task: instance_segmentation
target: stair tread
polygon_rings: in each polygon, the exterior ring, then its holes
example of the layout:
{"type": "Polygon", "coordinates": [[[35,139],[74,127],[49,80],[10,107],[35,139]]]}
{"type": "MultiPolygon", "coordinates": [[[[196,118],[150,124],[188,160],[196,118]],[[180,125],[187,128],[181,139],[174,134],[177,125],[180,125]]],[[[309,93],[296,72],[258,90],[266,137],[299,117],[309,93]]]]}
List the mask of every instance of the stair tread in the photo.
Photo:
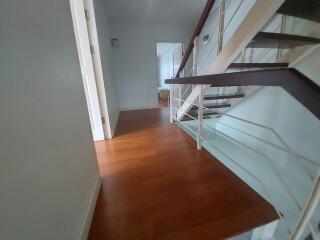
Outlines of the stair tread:
{"type": "MultiPolygon", "coordinates": [[[[220,113],[218,112],[216,112],[208,110],[204,110],[203,112],[203,116],[207,116],[216,115],[220,113]]],[[[190,110],[188,113],[188,115],[190,115],[194,117],[198,116],[198,111],[196,110],[190,110]]]]}
{"type": "Polygon", "coordinates": [[[320,2],[317,0],[302,0],[304,1],[298,0],[286,0],[278,10],[277,13],[286,15],[305,19],[316,22],[320,22],[320,2]]]}
{"type": "MultiPolygon", "coordinates": [[[[196,120],[186,115],[179,121],[185,121],[196,120]]],[[[204,116],[203,115],[203,119],[208,119],[212,118],[208,115],[204,116]]]]}
{"type": "Polygon", "coordinates": [[[277,33],[263,32],[259,32],[248,45],[247,47],[252,48],[276,48],[287,49],[295,47],[313,44],[318,44],[320,43],[320,39],[315,38],[311,37],[302,36],[289,34],[277,33]]]}
{"type": "Polygon", "coordinates": [[[241,98],[245,97],[245,94],[241,93],[236,93],[232,94],[218,94],[206,95],[204,96],[204,100],[211,100],[228,99],[237,98],[241,98]]]}
{"type": "MultiPolygon", "coordinates": [[[[219,108],[224,108],[231,107],[231,104],[227,103],[223,103],[219,104],[215,103],[204,103],[203,106],[210,109],[219,108]]],[[[195,106],[190,109],[192,110],[197,110],[198,108],[198,106],[195,106]]]]}
{"type": "Polygon", "coordinates": [[[273,68],[284,67],[288,67],[289,65],[289,63],[231,63],[228,68],[273,68]]]}

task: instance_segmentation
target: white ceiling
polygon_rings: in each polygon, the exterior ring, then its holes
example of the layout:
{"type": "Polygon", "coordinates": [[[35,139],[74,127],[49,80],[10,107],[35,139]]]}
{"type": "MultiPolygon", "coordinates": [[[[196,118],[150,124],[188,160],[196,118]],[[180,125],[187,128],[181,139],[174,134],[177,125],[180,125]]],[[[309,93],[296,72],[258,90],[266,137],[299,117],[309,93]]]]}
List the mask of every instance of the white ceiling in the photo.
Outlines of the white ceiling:
{"type": "Polygon", "coordinates": [[[192,24],[196,23],[201,14],[207,0],[106,0],[107,12],[108,16],[111,22],[132,23],[139,23],[162,24],[192,24]]]}

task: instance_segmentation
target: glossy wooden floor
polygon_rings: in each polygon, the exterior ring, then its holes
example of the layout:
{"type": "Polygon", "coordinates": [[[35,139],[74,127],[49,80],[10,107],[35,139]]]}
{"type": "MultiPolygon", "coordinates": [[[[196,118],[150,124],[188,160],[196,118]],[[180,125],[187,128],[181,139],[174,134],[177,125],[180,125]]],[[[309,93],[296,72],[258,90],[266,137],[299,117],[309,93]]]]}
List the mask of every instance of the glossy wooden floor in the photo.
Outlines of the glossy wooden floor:
{"type": "Polygon", "coordinates": [[[226,238],[241,233],[277,218],[276,213],[270,205],[218,161],[211,156],[205,150],[197,151],[195,142],[176,126],[168,123],[168,112],[166,108],[159,109],[121,112],[116,133],[114,140],[95,143],[103,185],[97,204],[89,236],[90,240],[154,239],[213,240],[226,238]]]}

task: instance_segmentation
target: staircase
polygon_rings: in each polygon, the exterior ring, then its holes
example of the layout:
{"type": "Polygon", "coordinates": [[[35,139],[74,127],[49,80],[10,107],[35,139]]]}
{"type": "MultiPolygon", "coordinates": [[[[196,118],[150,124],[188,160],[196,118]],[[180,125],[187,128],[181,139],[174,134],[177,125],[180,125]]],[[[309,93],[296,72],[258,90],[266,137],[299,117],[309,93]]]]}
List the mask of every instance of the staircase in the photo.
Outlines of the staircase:
{"type": "MultiPolygon", "coordinates": [[[[287,101],[296,113],[307,112],[302,116],[295,115],[296,119],[305,118],[306,128],[311,127],[309,138],[314,128],[315,140],[320,133],[320,87],[293,67],[318,48],[320,43],[319,33],[320,27],[319,20],[320,3],[315,0],[306,0],[237,1],[227,0],[213,1],[209,0],[182,62],[175,79],[166,80],[166,84],[172,84],[170,103],[170,114],[171,122],[176,121],[178,125],[197,141],[198,150],[203,146],[273,205],[280,219],[273,228],[267,227],[259,232],[269,232],[254,239],[293,239],[320,239],[319,229],[314,223],[320,221],[320,160],[317,154],[313,156],[306,152],[307,157],[299,152],[295,148],[300,148],[297,140],[292,141],[292,134],[279,128],[261,123],[270,117],[272,123],[277,124],[275,117],[277,113],[271,109],[276,107],[271,105],[267,111],[261,111],[262,105],[258,105],[260,101],[267,102],[265,95],[282,99],[275,103],[280,105],[287,101]],[[192,52],[192,67],[188,69],[187,62],[192,52]],[[256,106],[252,99],[257,99],[256,106]],[[258,114],[253,113],[259,108],[258,114]],[[209,32],[210,26],[214,26],[209,32]]],[[[318,152],[316,145],[311,144],[313,152],[318,152]]]]}

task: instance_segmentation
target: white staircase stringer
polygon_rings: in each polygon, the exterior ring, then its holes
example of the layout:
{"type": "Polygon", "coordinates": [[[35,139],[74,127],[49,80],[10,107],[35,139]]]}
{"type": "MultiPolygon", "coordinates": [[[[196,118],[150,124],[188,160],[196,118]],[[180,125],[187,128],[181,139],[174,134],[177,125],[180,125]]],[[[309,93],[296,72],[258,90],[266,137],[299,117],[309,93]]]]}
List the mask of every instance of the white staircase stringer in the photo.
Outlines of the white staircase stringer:
{"type": "MultiPolygon", "coordinates": [[[[285,0],[257,0],[254,5],[230,39],[224,47],[220,53],[214,60],[207,70],[207,74],[215,74],[224,73],[230,64],[239,56],[241,52],[250,42],[254,37],[265,25],[271,17],[275,14],[279,7],[283,4],[285,0]]],[[[197,85],[178,111],[177,114],[177,119],[180,120],[187,112],[192,106],[192,105],[199,96],[201,87],[197,85]]],[[[206,88],[210,86],[211,85],[207,85],[206,88]]]]}

